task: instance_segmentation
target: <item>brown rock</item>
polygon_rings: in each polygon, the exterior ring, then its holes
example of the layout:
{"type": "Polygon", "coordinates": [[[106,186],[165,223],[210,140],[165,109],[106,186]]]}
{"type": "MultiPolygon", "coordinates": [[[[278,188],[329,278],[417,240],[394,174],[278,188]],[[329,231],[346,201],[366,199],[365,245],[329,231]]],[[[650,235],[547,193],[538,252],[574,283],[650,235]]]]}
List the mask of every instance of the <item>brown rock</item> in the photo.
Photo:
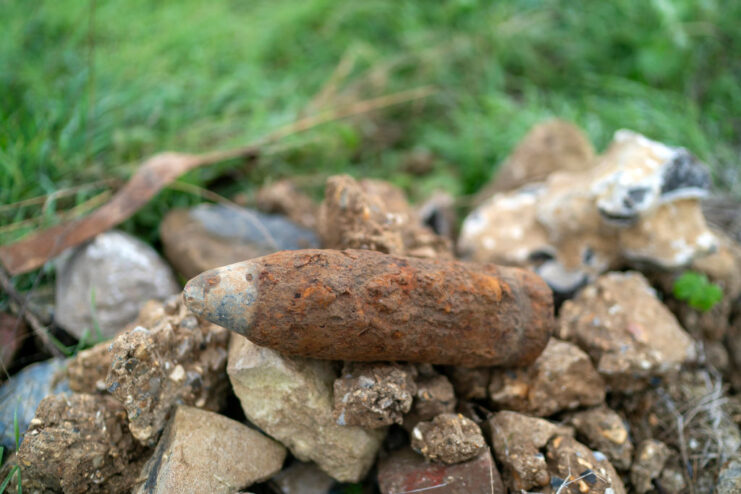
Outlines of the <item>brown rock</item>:
{"type": "Polygon", "coordinates": [[[190,278],[209,269],[257,257],[281,250],[289,250],[318,247],[318,240],[314,232],[298,226],[282,216],[264,214],[254,210],[229,206],[202,204],[189,210],[177,209],[170,211],[165,217],[160,226],[160,234],[166,257],[183,277],[190,278]]]}
{"type": "Polygon", "coordinates": [[[411,365],[346,363],[341,377],[334,382],[334,409],[333,416],[339,425],[355,425],[368,428],[378,428],[396,423],[400,425],[403,421],[403,414],[410,410],[417,387],[414,381],[416,369],[411,365]]]}
{"type": "Polygon", "coordinates": [[[256,202],[257,208],[264,212],[284,215],[289,219],[302,227],[313,230],[317,229],[317,221],[319,206],[309,197],[300,191],[290,179],[284,179],[261,187],[256,193],[256,202]]]}
{"type": "Polygon", "coordinates": [[[113,360],[113,355],[111,352],[111,342],[107,341],[98,344],[91,348],[81,351],[71,359],[69,361],[66,372],[69,379],[69,387],[75,392],[92,394],[105,392],[107,388],[106,382],[106,378],[111,368],[113,360]]]}
{"type": "Polygon", "coordinates": [[[450,464],[465,462],[477,456],[487,447],[480,429],[473,421],[459,414],[446,413],[438,415],[431,421],[418,423],[413,429],[411,444],[413,449],[421,454],[429,461],[435,461],[450,464]]]}
{"type": "Polygon", "coordinates": [[[594,368],[588,356],[575,345],[552,338],[544,351],[531,366],[519,369],[493,369],[489,389],[492,402],[498,407],[540,416],[549,416],[559,411],[587,405],[597,405],[605,400],[605,388],[603,380],[594,368]]]}
{"type": "Polygon", "coordinates": [[[655,292],[640,273],[634,272],[621,273],[613,272],[600,277],[595,284],[586,288],[572,301],[565,302],[561,310],[558,334],[560,338],[574,342],[587,352],[597,364],[597,369],[612,389],[621,390],[638,389],[646,384],[646,378],[663,375],[676,370],[682,362],[692,361],[696,357],[693,341],[681,328],[673,315],[657,298],[655,292]]]}
{"type": "Polygon", "coordinates": [[[381,460],[379,464],[378,478],[381,494],[397,494],[428,491],[432,491],[436,494],[505,494],[506,492],[488,447],[484,452],[474,459],[467,462],[450,465],[438,463],[429,463],[410,449],[403,449],[395,452],[385,459],[381,460]]]}
{"type": "Polygon", "coordinates": [[[146,457],[144,449],[134,440],[127,427],[125,411],[116,400],[105,396],[81,394],[47,396],[39,406],[18,452],[18,460],[22,470],[22,484],[24,489],[30,491],[62,491],[66,493],[81,493],[96,492],[119,493],[129,492],[146,457]]]}
{"type": "Polygon", "coordinates": [[[261,433],[233,420],[215,413],[186,406],[179,406],[163,434],[154,453],[142,470],[136,492],[142,494],[186,492],[221,493],[233,493],[254,483],[268,479],[280,470],[286,455],[285,447],[261,433]]]}
{"type": "Polygon", "coordinates": [[[456,404],[455,392],[453,386],[445,376],[438,374],[434,372],[423,375],[417,380],[417,391],[411,411],[404,417],[404,428],[411,432],[415,425],[421,421],[428,421],[441,414],[450,413],[454,412],[456,404]]]}
{"type": "Polygon", "coordinates": [[[632,486],[638,494],[643,494],[653,489],[652,481],[659,477],[670,454],[670,450],[665,444],[660,441],[654,440],[645,440],[638,445],[635,460],[631,469],[630,475],[632,486]]]}
{"type": "Polygon", "coordinates": [[[600,453],[594,453],[587,447],[568,436],[557,436],[548,443],[546,454],[551,474],[551,492],[557,492],[561,494],[581,494],[585,493],[606,494],[625,494],[626,492],[620,477],[604,455],[600,453]]]}
{"type": "Polygon", "coordinates": [[[480,204],[495,193],[513,190],[530,183],[543,181],[552,173],[560,171],[582,172],[595,165],[595,152],[591,144],[580,128],[566,121],[555,119],[535,125],[519,143],[510,156],[498,168],[492,181],[488,184],[476,195],[475,204],[480,204]]]}
{"type": "Polygon", "coordinates": [[[491,369],[487,367],[472,368],[462,367],[452,367],[448,369],[447,374],[452,383],[456,393],[460,398],[465,400],[476,399],[485,399],[488,395],[488,387],[491,377],[491,369]]]}
{"type": "Polygon", "coordinates": [[[615,411],[603,405],[584,411],[576,413],[568,420],[575,428],[578,434],[584,438],[587,445],[594,450],[598,450],[605,454],[614,466],[622,470],[630,469],[633,453],[633,445],[630,440],[628,430],[624,421],[615,411]]]}
{"type": "Polygon", "coordinates": [[[291,355],[334,360],[365,361],[401,361],[470,366],[503,365],[524,365],[535,359],[547,342],[553,323],[552,293],[539,277],[525,270],[465,264],[456,261],[396,257],[372,251],[303,250],[282,252],[206,272],[188,282],[184,292],[186,303],[198,315],[246,336],[257,344],[291,355]]]}
{"type": "Polygon", "coordinates": [[[227,349],[230,333],[225,329],[210,323],[202,322],[186,308],[181,299],[177,298],[149,313],[150,318],[159,320],[148,327],[138,326],[117,336],[111,344],[112,364],[106,380],[106,386],[113,396],[122,402],[128,414],[132,433],[136,439],[144,444],[154,445],[176,405],[183,404],[217,411],[225,399],[228,383],[226,375],[227,349]],[[151,313],[158,312],[158,317],[151,313]]]}
{"type": "Polygon", "coordinates": [[[535,418],[514,412],[504,411],[497,413],[489,419],[492,437],[491,442],[498,461],[504,466],[503,472],[506,485],[513,491],[518,492],[522,490],[539,489],[550,485],[550,476],[544,453],[546,446],[551,439],[557,436],[561,437],[573,434],[573,430],[569,427],[559,426],[544,419],[535,418]]]}
{"type": "Polygon", "coordinates": [[[452,257],[450,243],[446,238],[439,236],[422,224],[418,216],[407,202],[401,190],[385,182],[376,180],[368,180],[356,181],[345,174],[328,178],[324,201],[320,207],[319,222],[319,230],[324,248],[343,249],[368,249],[390,254],[432,258],[437,257],[452,257]]]}

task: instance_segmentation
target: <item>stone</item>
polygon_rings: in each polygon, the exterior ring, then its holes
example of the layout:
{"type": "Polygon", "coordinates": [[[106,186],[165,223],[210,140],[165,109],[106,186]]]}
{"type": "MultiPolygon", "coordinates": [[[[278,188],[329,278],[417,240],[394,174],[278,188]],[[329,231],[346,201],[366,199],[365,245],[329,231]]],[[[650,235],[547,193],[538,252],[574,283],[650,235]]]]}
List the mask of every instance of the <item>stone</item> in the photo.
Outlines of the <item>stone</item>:
{"type": "Polygon", "coordinates": [[[480,399],[485,399],[488,395],[488,387],[491,377],[491,369],[487,367],[470,368],[457,366],[448,368],[446,373],[452,384],[458,397],[463,400],[480,399]]]}
{"type": "Polygon", "coordinates": [[[330,489],[334,486],[335,481],[313,463],[307,463],[296,461],[274,476],[272,480],[280,489],[282,494],[330,494],[330,489]]]}
{"type": "Polygon", "coordinates": [[[97,337],[97,327],[104,340],[113,337],[136,317],[142,305],[150,299],[163,300],[178,293],[180,289],[170,269],[151,246],[124,232],[113,230],[99,235],[89,242],[66,252],[57,260],[56,279],[56,322],[70,333],[81,339],[86,332],[97,337]]]}
{"type": "Polygon", "coordinates": [[[334,381],[334,418],[339,425],[353,425],[373,429],[403,422],[403,415],[410,410],[417,387],[414,381],[416,370],[412,365],[403,366],[395,364],[367,364],[350,362],[345,364],[341,377],[334,381]]]}
{"type": "Polygon", "coordinates": [[[478,424],[460,414],[447,413],[438,415],[431,421],[420,422],[414,428],[411,435],[411,445],[413,449],[422,455],[429,461],[433,461],[449,464],[461,463],[472,459],[479,455],[487,446],[478,424]]]}
{"type": "Polygon", "coordinates": [[[259,432],[231,419],[209,411],[181,405],[176,410],[161,438],[154,453],[142,469],[138,485],[134,492],[139,494],[172,493],[176,492],[233,493],[254,483],[263,481],[271,477],[281,469],[286,455],[286,448],[259,432]]]}
{"type": "Polygon", "coordinates": [[[653,480],[659,477],[670,454],[670,450],[663,442],[655,440],[645,440],[638,445],[634,462],[630,472],[631,483],[633,487],[638,494],[643,494],[653,489],[653,480]]]}
{"type": "Polygon", "coordinates": [[[141,443],[153,446],[177,405],[189,405],[210,410],[219,410],[225,401],[228,385],[226,373],[227,353],[230,332],[222,327],[200,320],[185,307],[180,296],[164,303],[151,302],[139,319],[148,326],[138,326],[117,336],[111,344],[112,363],[106,379],[107,390],[122,403],[128,414],[132,434],[141,443]]]}
{"type": "Polygon", "coordinates": [[[122,493],[130,492],[147,451],[137,443],[128,430],[125,411],[117,401],[108,396],[81,394],[74,393],[67,395],[52,395],[45,398],[40,404],[18,452],[18,462],[21,467],[23,488],[31,492],[42,491],[64,492],[70,494],[91,492],[122,493]]]}
{"type": "Polygon", "coordinates": [[[559,295],[568,295],[585,282],[591,281],[604,272],[628,264],[635,267],[650,265],[665,269],[679,269],[715,250],[717,241],[705,222],[699,202],[707,193],[710,183],[709,171],[685,149],[670,147],[622,129],[616,133],[611,145],[595,166],[582,171],[553,172],[544,183],[528,185],[516,190],[494,194],[468,215],[461,228],[458,249],[464,258],[476,261],[528,267],[537,271],[559,295]]]}
{"type": "Polygon", "coordinates": [[[255,198],[257,208],[265,213],[280,214],[304,228],[311,230],[316,230],[319,205],[301,191],[290,179],[284,179],[263,186],[258,190],[255,198]]]}
{"type": "Polygon", "coordinates": [[[560,426],[543,419],[531,417],[519,413],[508,411],[501,411],[492,416],[489,420],[491,432],[491,442],[498,461],[504,467],[503,474],[505,482],[510,490],[516,492],[540,489],[550,486],[551,477],[549,472],[545,454],[545,446],[555,437],[564,437],[573,434],[573,428],[560,426]]]}
{"type": "Polygon", "coordinates": [[[452,258],[452,252],[450,240],[436,234],[422,223],[417,215],[406,200],[402,191],[386,182],[369,179],[358,181],[346,175],[332,176],[326,181],[325,198],[320,207],[319,218],[319,231],[324,247],[334,249],[367,249],[394,255],[431,258],[438,257],[452,258]]]}
{"type": "Polygon", "coordinates": [[[455,391],[450,381],[445,376],[434,372],[424,373],[417,380],[417,390],[411,411],[404,418],[404,428],[410,432],[420,421],[428,421],[441,414],[453,413],[456,406],[456,400],[455,391]]]}
{"type": "Polygon", "coordinates": [[[374,461],[383,439],[385,431],[364,429],[356,426],[341,426],[336,424],[333,415],[332,385],[336,377],[332,362],[284,356],[272,350],[255,345],[245,338],[238,335],[233,335],[229,352],[228,374],[234,390],[248,419],[272,437],[284,444],[301,461],[313,461],[330,476],[341,482],[356,482],[364,478],[374,461]]]}
{"type": "Polygon", "coordinates": [[[717,483],[715,489],[715,494],[732,494],[741,492],[741,457],[736,456],[724,464],[722,469],[719,474],[717,483]]]}
{"type": "Polygon", "coordinates": [[[733,240],[737,243],[741,243],[741,202],[738,198],[730,195],[713,195],[703,199],[702,204],[703,214],[710,225],[718,231],[724,232],[733,240]]]}
{"type": "Polygon", "coordinates": [[[566,494],[582,494],[586,493],[605,494],[627,494],[621,478],[607,459],[602,453],[593,451],[570,436],[557,436],[548,443],[546,455],[549,464],[551,493],[566,494]]]}
{"type": "Polygon", "coordinates": [[[191,278],[204,271],[225,265],[261,256],[282,250],[292,250],[319,247],[319,239],[313,231],[298,225],[281,215],[271,215],[248,209],[222,205],[202,204],[188,210],[178,209],[170,211],[165,217],[160,226],[160,233],[166,257],[184,277],[191,278]]]}
{"type": "Polygon", "coordinates": [[[72,391],[90,394],[107,392],[106,378],[111,368],[113,361],[111,342],[107,341],[98,344],[88,349],[81,351],[68,361],[66,372],[69,382],[69,386],[72,391]]]}
{"type": "Polygon", "coordinates": [[[197,315],[245,336],[255,343],[289,355],[321,359],[355,361],[399,361],[463,366],[526,365],[534,360],[545,346],[555,323],[551,291],[538,276],[524,269],[462,263],[458,261],[395,256],[367,250],[310,249],[295,251],[285,251],[204,272],[188,282],[184,290],[186,303],[197,315]]]}
{"type": "Polygon", "coordinates": [[[477,193],[474,203],[478,205],[494,194],[517,189],[527,184],[546,180],[552,173],[562,171],[581,172],[595,166],[595,152],[587,137],[580,128],[566,121],[554,119],[535,125],[519,143],[512,153],[497,169],[492,180],[477,193]]]}
{"type": "Polygon", "coordinates": [[[26,335],[26,325],[22,318],[10,314],[5,312],[0,312],[0,361],[6,368],[10,367],[17,352],[26,335]]]}
{"type": "Polygon", "coordinates": [[[41,401],[48,395],[69,392],[68,382],[63,379],[65,359],[52,359],[27,366],[0,387],[0,445],[9,450],[16,450],[14,426],[16,413],[21,440],[30,424],[41,401]]]}
{"type": "Polygon", "coordinates": [[[599,404],[605,400],[605,384],[595,369],[588,355],[575,345],[552,337],[545,350],[531,366],[517,369],[494,369],[489,387],[490,397],[495,406],[538,416],[549,416],[560,411],[599,404]]]}
{"type": "Polygon", "coordinates": [[[600,277],[597,281],[580,292],[575,299],[566,302],[562,306],[557,334],[559,338],[573,342],[587,352],[596,364],[597,369],[611,389],[626,391],[643,387],[651,377],[664,375],[677,370],[682,363],[695,361],[696,353],[693,340],[685,333],[669,310],[661,303],[643,275],[637,272],[611,272],[600,277]]]}
{"type": "Polygon", "coordinates": [[[378,477],[379,488],[382,494],[398,494],[427,491],[431,491],[437,494],[503,494],[507,492],[502,483],[499,473],[488,448],[474,459],[466,462],[450,465],[438,463],[429,463],[410,449],[406,448],[397,451],[379,462],[378,477]]]}
{"type": "Polygon", "coordinates": [[[578,436],[584,439],[584,443],[594,450],[604,453],[613,465],[620,470],[626,470],[630,468],[633,456],[633,446],[626,423],[616,412],[604,405],[573,414],[568,421],[576,429],[578,436]]]}

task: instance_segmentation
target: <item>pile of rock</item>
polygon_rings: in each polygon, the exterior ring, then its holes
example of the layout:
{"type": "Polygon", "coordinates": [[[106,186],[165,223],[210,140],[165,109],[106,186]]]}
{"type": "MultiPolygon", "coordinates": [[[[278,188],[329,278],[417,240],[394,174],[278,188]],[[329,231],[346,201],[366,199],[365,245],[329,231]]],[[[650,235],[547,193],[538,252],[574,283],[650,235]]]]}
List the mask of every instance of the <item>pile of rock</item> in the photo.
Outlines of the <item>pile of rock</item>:
{"type": "MultiPolygon", "coordinates": [[[[382,181],[330,177],[319,206],[283,181],[257,195],[267,213],[214,205],[170,213],[160,228],[165,252],[178,273],[191,278],[182,295],[174,295],[168,266],[154,269],[150,256],[116,255],[111,243],[98,240],[69,256],[60,280],[85,297],[62,322],[77,329],[103,322],[115,339],[81,352],[67,364],[62,380],[48,378],[23,408],[35,411],[17,455],[28,490],[76,492],[215,492],[328,493],[337,482],[376,484],[383,494],[435,491],[439,493],[507,493],[740,492],[741,403],[724,382],[741,391],[741,249],[734,239],[706,225],[700,202],[710,185],[707,170],[688,152],[621,130],[605,154],[597,156],[579,129],[560,121],[538,125],[515,150],[462,226],[457,253],[476,264],[456,260],[448,232],[434,231],[427,220],[449,214],[414,211],[400,190],[382,181]],[[674,279],[689,266],[724,288],[724,300],[710,311],[702,313],[671,297],[674,279]],[[135,270],[137,265],[152,274],[134,276],[143,289],[105,298],[108,271],[135,270]],[[140,309],[137,319],[120,329],[125,316],[115,317],[116,304],[140,309]],[[85,255],[93,256],[99,268],[76,272],[85,255]],[[94,286],[97,308],[88,303],[94,286]],[[110,268],[120,256],[124,267],[110,268]]],[[[12,383],[0,389],[0,396],[13,396],[12,383]]]]}

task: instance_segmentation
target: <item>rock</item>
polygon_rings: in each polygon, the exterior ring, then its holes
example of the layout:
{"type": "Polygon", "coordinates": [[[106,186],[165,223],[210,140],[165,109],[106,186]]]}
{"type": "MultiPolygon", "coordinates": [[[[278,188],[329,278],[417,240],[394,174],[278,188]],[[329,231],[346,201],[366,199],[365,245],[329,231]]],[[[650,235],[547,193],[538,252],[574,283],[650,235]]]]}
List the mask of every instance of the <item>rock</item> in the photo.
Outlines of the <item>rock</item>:
{"type": "Polygon", "coordinates": [[[485,399],[488,395],[488,387],[491,377],[491,369],[487,367],[472,368],[462,367],[451,367],[446,370],[447,375],[452,383],[458,397],[465,400],[478,399],[485,399]]]}
{"type": "Polygon", "coordinates": [[[406,448],[395,452],[388,457],[380,461],[378,475],[379,488],[382,494],[396,494],[427,491],[433,491],[437,494],[506,494],[505,489],[488,448],[476,458],[467,462],[450,465],[435,463],[429,463],[410,449],[406,448]]]}
{"type": "Polygon", "coordinates": [[[545,350],[531,366],[519,369],[493,369],[489,389],[491,400],[497,407],[527,413],[538,416],[549,416],[557,412],[582,406],[597,405],[605,400],[605,386],[603,380],[594,368],[587,354],[573,344],[551,338],[545,350]]]}
{"type": "Polygon", "coordinates": [[[613,272],[602,276],[593,284],[582,290],[574,300],[565,302],[561,310],[558,337],[574,342],[588,353],[611,389],[625,391],[645,386],[647,378],[664,375],[677,369],[682,363],[695,360],[696,356],[693,341],[682,329],[675,318],[657,298],[655,292],[641,274],[636,272],[619,273],[613,272]]]}
{"type": "Polygon", "coordinates": [[[112,337],[135,319],[142,305],[150,299],[162,300],[181,291],[170,269],[151,247],[134,237],[123,232],[112,230],[99,235],[89,242],[62,255],[57,263],[56,278],[56,322],[69,332],[80,339],[87,331],[96,336],[96,322],[104,339],[112,337]]]}
{"type": "Polygon", "coordinates": [[[551,478],[543,451],[552,438],[568,436],[574,433],[570,427],[559,426],[543,419],[535,418],[514,412],[502,411],[497,413],[488,420],[491,430],[491,442],[498,461],[504,468],[504,481],[511,491],[519,492],[522,490],[541,489],[550,485],[551,478]]]}
{"type": "Polygon", "coordinates": [[[117,401],[108,396],[79,394],[74,394],[49,396],[41,402],[18,453],[18,460],[21,467],[23,488],[31,492],[62,491],[68,494],[93,492],[122,493],[130,491],[147,453],[134,439],[127,428],[125,412],[117,401]]]}
{"type": "Polygon", "coordinates": [[[428,460],[450,464],[461,463],[473,459],[484,451],[486,445],[480,428],[471,420],[459,414],[446,413],[438,415],[432,421],[419,423],[413,428],[411,446],[428,460]]]}
{"type": "Polygon", "coordinates": [[[205,410],[181,405],[177,408],[154,453],[142,470],[136,492],[142,494],[185,492],[233,493],[254,483],[268,479],[280,470],[286,455],[285,448],[263,434],[229,418],[205,410]]]}
{"type": "Polygon", "coordinates": [[[36,411],[39,404],[47,395],[68,392],[69,388],[67,381],[62,379],[65,365],[64,359],[52,359],[28,366],[16,374],[7,382],[0,387],[0,445],[9,450],[15,450],[16,446],[14,428],[14,417],[17,412],[17,420],[20,433],[22,439],[36,411]]]}
{"type": "Polygon", "coordinates": [[[551,477],[550,485],[552,493],[575,494],[591,493],[600,494],[625,494],[626,491],[620,477],[604,455],[598,452],[592,452],[589,448],[578,442],[571,436],[557,436],[548,443],[546,456],[548,461],[551,477]]]}
{"type": "Polygon", "coordinates": [[[336,482],[313,463],[305,463],[296,461],[287,468],[275,475],[272,480],[280,489],[282,494],[329,494],[330,490],[336,482]]]}
{"type": "Polygon", "coordinates": [[[316,230],[319,206],[309,197],[301,192],[290,179],[284,179],[261,187],[256,193],[256,202],[257,208],[266,213],[280,214],[304,228],[311,230],[316,230]]]}
{"type": "Polygon", "coordinates": [[[67,374],[70,389],[76,392],[90,394],[101,393],[107,391],[106,378],[111,368],[113,361],[111,342],[107,342],[100,343],[89,349],[80,351],[79,353],[69,360],[67,367],[67,374]]]}
{"type": "Polygon", "coordinates": [[[448,260],[393,256],[366,250],[325,250],[285,251],[208,271],[189,281],[184,290],[185,302],[197,315],[245,336],[255,343],[288,355],[335,360],[360,361],[401,361],[463,366],[526,365],[534,360],[544,348],[553,326],[552,293],[540,278],[526,270],[488,265],[481,266],[448,260]]]}
{"type": "Polygon", "coordinates": [[[732,494],[741,492],[741,457],[737,456],[725,463],[718,476],[715,493],[718,494],[732,494]]]}
{"type": "Polygon", "coordinates": [[[410,412],[404,419],[404,428],[410,431],[421,421],[428,421],[441,414],[452,413],[454,412],[456,404],[455,392],[452,383],[444,376],[434,372],[423,374],[417,381],[417,392],[410,412]]]}
{"type": "Polygon", "coordinates": [[[150,322],[147,327],[138,326],[117,336],[111,344],[112,363],[106,382],[107,390],[123,404],[128,414],[132,435],[143,444],[154,445],[177,404],[189,405],[218,411],[225,400],[228,384],[225,373],[227,358],[227,349],[230,333],[225,329],[207,322],[202,322],[189,311],[178,296],[164,305],[153,301],[140,317],[141,322],[150,322]]]}
{"type": "Polygon", "coordinates": [[[633,454],[633,447],[626,424],[616,412],[603,405],[591,409],[576,413],[570,417],[569,421],[575,428],[579,436],[583,437],[585,442],[590,448],[604,453],[615,467],[622,470],[628,470],[631,465],[633,454]]]}
{"type": "Polygon", "coordinates": [[[291,250],[318,247],[319,242],[315,232],[297,225],[281,215],[270,215],[248,209],[222,205],[201,204],[189,210],[177,209],[170,211],[160,225],[160,235],[167,258],[184,277],[189,278],[207,270],[283,250],[291,250]]]}
{"type": "Polygon", "coordinates": [[[362,479],[373,464],[384,435],[384,430],[368,430],[358,427],[337,425],[332,414],[332,386],[335,376],[331,362],[287,357],[268,349],[259,347],[240,335],[233,335],[229,353],[228,373],[235,392],[248,419],[271,436],[287,446],[300,461],[312,460],[331,476],[341,482],[356,482],[362,479]]]}
{"type": "Polygon", "coordinates": [[[376,364],[346,363],[341,377],[334,382],[334,418],[339,425],[359,426],[372,429],[403,422],[403,415],[410,410],[417,387],[414,381],[416,370],[413,366],[403,366],[395,364],[376,364]]]}
{"type": "Polygon", "coordinates": [[[665,463],[670,454],[669,448],[662,442],[655,440],[645,440],[638,445],[635,460],[631,469],[630,475],[632,486],[638,494],[643,494],[653,489],[652,481],[660,476],[665,463]]]}
{"type": "Polygon", "coordinates": [[[437,257],[452,258],[451,245],[449,240],[436,234],[421,223],[420,219],[407,202],[401,190],[386,182],[375,180],[365,180],[357,181],[346,175],[330,177],[327,181],[324,200],[320,206],[319,221],[319,229],[323,247],[335,249],[367,249],[395,255],[432,258],[437,257]]]}
{"type": "Polygon", "coordinates": [[[26,326],[23,319],[4,312],[0,312],[0,362],[7,368],[11,366],[15,355],[25,337],[26,330],[26,326]]]}
{"type": "Polygon", "coordinates": [[[616,133],[611,146],[594,167],[578,172],[559,172],[550,175],[545,183],[529,185],[517,190],[493,195],[472,212],[463,222],[458,247],[463,257],[480,262],[492,262],[536,269],[559,295],[569,295],[585,280],[592,280],[605,271],[620,267],[625,263],[640,267],[647,264],[666,269],[680,268],[716,249],[716,239],[708,228],[699,206],[699,199],[706,194],[710,182],[708,170],[683,148],[672,148],[629,131],[621,130],[616,133]]]}
{"type": "Polygon", "coordinates": [[[496,193],[510,191],[527,184],[546,180],[552,173],[562,171],[581,172],[595,165],[595,152],[591,144],[580,128],[566,121],[555,119],[535,125],[519,143],[510,156],[496,170],[493,180],[482,188],[473,202],[478,205],[496,193]]]}

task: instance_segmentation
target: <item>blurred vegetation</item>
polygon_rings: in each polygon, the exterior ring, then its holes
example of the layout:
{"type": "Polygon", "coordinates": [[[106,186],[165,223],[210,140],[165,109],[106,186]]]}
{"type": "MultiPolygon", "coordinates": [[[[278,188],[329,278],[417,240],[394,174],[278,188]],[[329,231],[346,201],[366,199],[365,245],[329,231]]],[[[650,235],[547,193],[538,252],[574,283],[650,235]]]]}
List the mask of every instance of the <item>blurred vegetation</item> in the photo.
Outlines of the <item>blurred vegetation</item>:
{"type": "MultiPolygon", "coordinates": [[[[340,171],[389,178],[418,198],[438,186],[458,195],[476,191],[534,122],[558,115],[583,127],[598,149],[603,149],[616,128],[630,128],[667,143],[685,146],[714,168],[718,182],[730,188],[738,174],[741,128],[741,3],[716,0],[623,0],[607,2],[518,0],[491,2],[470,0],[337,2],[326,0],[283,1],[154,2],[137,0],[31,2],[0,0],[0,241],[7,242],[41,226],[60,221],[59,211],[106,199],[100,179],[127,179],[140,159],[162,150],[205,151],[246,144],[278,127],[323,108],[429,85],[438,89],[433,96],[360,117],[338,121],[283,140],[254,163],[229,163],[191,173],[182,180],[190,186],[213,188],[226,195],[250,191],[261,182],[297,174],[318,188],[326,175],[340,171]],[[431,157],[431,172],[421,177],[410,174],[404,164],[421,153],[431,157]],[[18,208],[16,202],[57,192],[43,201],[18,208]]],[[[157,223],[168,208],[200,201],[197,195],[177,187],[166,190],[124,226],[142,237],[155,240],[157,223]]]]}

